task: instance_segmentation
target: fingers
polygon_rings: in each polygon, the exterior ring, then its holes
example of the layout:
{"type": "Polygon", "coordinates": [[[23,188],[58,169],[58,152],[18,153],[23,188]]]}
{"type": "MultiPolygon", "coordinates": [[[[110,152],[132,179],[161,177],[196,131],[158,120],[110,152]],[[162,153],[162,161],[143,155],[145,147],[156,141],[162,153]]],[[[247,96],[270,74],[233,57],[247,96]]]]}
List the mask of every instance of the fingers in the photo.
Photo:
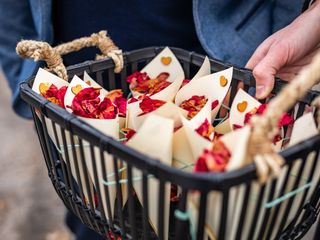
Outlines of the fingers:
{"type": "Polygon", "coordinates": [[[267,97],[271,92],[274,86],[275,77],[281,67],[282,67],[286,64],[288,57],[288,47],[281,44],[277,44],[272,46],[271,46],[265,57],[253,68],[253,75],[256,80],[256,97],[259,99],[263,99],[267,97]]]}
{"type": "Polygon", "coordinates": [[[264,58],[268,51],[273,41],[273,39],[269,37],[268,39],[267,39],[263,42],[260,45],[255,51],[247,63],[245,67],[251,69],[252,69],[264,58]]]}

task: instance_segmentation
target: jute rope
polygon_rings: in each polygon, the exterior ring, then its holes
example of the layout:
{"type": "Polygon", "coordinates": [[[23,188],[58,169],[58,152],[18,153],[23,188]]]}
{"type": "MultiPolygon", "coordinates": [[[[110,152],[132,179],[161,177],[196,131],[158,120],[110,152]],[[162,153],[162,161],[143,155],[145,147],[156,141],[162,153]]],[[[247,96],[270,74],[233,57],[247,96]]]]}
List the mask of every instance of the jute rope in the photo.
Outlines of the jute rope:
{"type": "Polygon", "coordinates": [[[60,77],[65,80],[69,79],[68,78],[66,69],[64,65],[60,54],[47,43],[45,42],[29,40],[26,40],[19,42],[16,48],[16,51],[21,57],[26,58],[31,58],[37,61],[43,60],[47,62],[48,69],[54,72],[60,77]]]}
{"type": "Polygon", "coordinates": [[[61,56],[69,53],[81,50],[82,48],[95,46],[99,48],[102,54],[96,56],[97,59],[101,59],[109,57],[112,58],[115,64],[114,72],[118,73],[122,70],[123,66],[123,57],[122,52],[107,35],[107,31],[101,31],[98,33],[94,33],[89,37],[85,37],[66,43],[56,46],[58,47],[53,48],[47,43],[38,41],[24,40],[18,43],[16,50],[19,55],[24,58],[31,58],[37,61],[42,60],[46,61],[49,70],[55,72],[57,75],[67,81],[67,72],[63,63],[61,56]]]}
{"type": "Polygon", "coordinates": [[[253,126],[248,151],[249,155],[254,161],[256,163],[258,176],[260,182],[265,182],[270,172],[277,176],[278,176],[284,161],[280,155],[276,153],[273,147],[272,142],[273,137],[279,132],[278,123],[283,114],[293,107],[297,101],[305,95],[307,91],[320,81],[320,52],[313,59],[310,65],[306,66],[296,78],[289,83],[275,98],[271,100],[264,115],[254,117],[252,120],[253,126]]]}

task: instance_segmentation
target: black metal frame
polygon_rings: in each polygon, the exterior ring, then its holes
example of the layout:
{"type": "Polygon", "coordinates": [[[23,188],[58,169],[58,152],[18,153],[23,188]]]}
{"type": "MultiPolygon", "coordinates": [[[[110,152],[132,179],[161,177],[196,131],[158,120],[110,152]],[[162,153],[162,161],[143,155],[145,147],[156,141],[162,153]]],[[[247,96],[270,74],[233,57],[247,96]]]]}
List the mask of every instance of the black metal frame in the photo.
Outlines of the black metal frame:
{"type": "MultiPolygon", "coordinates": [[[[21,96],[31,107],[40,143],[48,170],[49,176],[59,196],[67,207],[71,211],[80,218],[83,223],[110,240],[112,235],[132,239],[142,238],[147,239],[153,238],[166,239],[164,230],[163,201],[159,201],[158,223],[158,237],[153,233],[148,222],[148,175],[152,174],[159,182],[159,199],[163,200],[165,183],[177,184],[181,189],[181,198],[176,208],[184,213],[187,209],[187,195],[195,189],[201,193],[198,212],[196,239],[203,239],[208,193],[213,190],[221,192],[223,198],[218,239],[226,239],[227,221],[227,212],[229,205],[229,190],[235,186],[245,185],[245,192],[241,215],[238,225],[236,239],[241,239],[242,229],[245,223],[246,212],[252,184],[256,177],[256,169],[254,163],[236,171],[222,173],[194,174],[170,167],[120,143],[101,133],[80,120],[63,109],[51,103],[31,90],[32,78],[21,84],[21,96]],[[103,157],[105,152],[112,154],[115,168],[114,172],[118,172],[117,163],[124,161],[127,165],[126,172],[128,180],[127,188],[129,192],[133,192],[132,167],[136,168],[142,171],[143,207],[137,210],[137,203],[133,195],[129,193],[128,204],[128,216],[125,216],[122,207],[121,185],[119,181],[119,175],[115,173],[117,192],[115,219],[107,220],[106,213],[110,213],[110,203],[108,193],[108,187],[106,187],[107,209],[103,209],[102,204],[97,204],[91,194],[85,201],[83,186],[91,187],[88,175],[84,167],[83,173],[85,177],[84,182],[80,181],[79,163],[85,166],[83,150],[83,141],[90,142],[91,156],[95,172],[93,179],[94,184],[99,181],[96,169],[96,161],[100,161],[103,167],[105,163],[103,157]],[[64,160],[57,151],[48,133],[48,122],[54,131],[54,140],[58,142],[60,133],[65,153],[64,160]],[[71,173],[69,154],[75,160],[76,176],[71,173]],[[76,154],[74,139],[79,140],[80,150],[80,155],[76,154]],[[136,221],[137,211],[142,213],[141,223],[136,221]],[[99,147],[100,156],[93,151],[93,147],[99,147]],[[66,147],[68,141],[71,141],[71,152],[66,147]],[[77,185],[73,179],[78,179],[77,185]],[[68,136],[67,131],[72,137],[68,136]]],[[[299,205],[299,209],[291,209],[295,196],[271,209],[266,210],[263,216],[263,226],[271,225],[272,227],[262,227],[255,234],[255,224],[259,217],[264,195],[268,194],[268,200],[273,200],[278,179],[274,179],[270,182],[269,191],[266,186],[261,186],[259,194],[258,206],[255,211],[248,239],[267,237],[268,240],[276,230],[276,239],[300,239],[316,220],[319,211],[320,199],[320,187],[316,188],[310,196],[308,188],[302,192],[303,196],[299,205]],[[290,211],[297,211],[296,217],[289,223],[287,218],[290,211]],[[279,226],[273,225],[278,216],[282,218],[279,226]],[[286,209],[281,217],[275,209],[286,209]]],[[[69,79],[76,75],[81,76],[85,70],[96,78],[99,83],[108,88],[121,88],[128,94],[128,87],[125,79],[127,75],[137,70],[163,49],[162,47],[152,47],[124,53],[124,59],[125,67],[120,74],[114,74],[113,69],[114,65],[111,59],[85,62],[68,68],[69,79]]],[[[280,195],[286,192],[287,183],[291,168],[295,162],[301,161],[297,176],[291,191],[298,187],[307,157],[311,152],[316,152],[316,156],[312,161],[313,168],[307,173],[308,181],[314,180],[320,145],[320,134],[300,144],[285,150],[280,153],[285,159],[289,170],[286,175],[285,180],[281,188],[280,195]]],[[[176,48],[171,48],[183,66],[186,76],[189,77],[192,69],[200,66],[204,60],[204,56],[176,48]]],[[[242,81],[245,85],[244,89],[254,86],[255,82],[251,72],[246,69],[234,67],[233,82],[231,88],[231,100],[235,96],[238,82],[242,81]]],[[[175,224],[171,229],[170,238],[181,239],[190,238],[188,221],[170,217],[170,225],[175,224]]],[[[297,117],[301,116],[306,105],[309,105],[320,92],[310,91],[299,103],[297,117]]],[[[232,65],[211,59],[211,71],[217,71],[222,70],[232,65]]],[[[277,79],[273,93],[278,93],[285,83],[277,79]]],[[[96,183],[93,192],[102,203],[101,190],[96,183]]],[[[315,186],[319,186],[319,177],[315,186]]]]}

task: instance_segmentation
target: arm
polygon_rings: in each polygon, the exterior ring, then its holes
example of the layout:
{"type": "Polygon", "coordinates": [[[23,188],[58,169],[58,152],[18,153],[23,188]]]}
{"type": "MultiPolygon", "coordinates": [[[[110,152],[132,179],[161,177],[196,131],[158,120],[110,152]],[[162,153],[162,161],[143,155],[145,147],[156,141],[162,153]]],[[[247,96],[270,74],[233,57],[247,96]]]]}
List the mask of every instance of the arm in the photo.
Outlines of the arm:
{"type": "Polygon", "coordinates": [[[276,76],[286,80],[291,80],[299,71],[305,65],[309,64],[314,54],[316,53],[320,46],[320,1],[316,1],[309,9],[302,14],[289,25],[275,33],[265,40],[256,50],[248,62],[246,67],[253,69],[253,74],[256,79],[256,97],[261,99],[267,97],[270,93],[274,85],[274,79],[276,76]]]}
{"type": "Polygon", "coordinates": [[[13,94],[12,101],[15,112],[24,117],[31,117],[29,108],[21,99],[19,95],[19,83],[29,76],[31,76],[36,68],[36,64],[31,61],[27,61],[22,59],[16,54],[15,49],[17,42],[24,38],[28,38],[33,39],[37,37],[36,33],[30,5],[29,6],[29,1],[25,0],[21,1],[1,0],[0,3],[0,9],[2,9],[0,16],[0,64],[13,94]]]}

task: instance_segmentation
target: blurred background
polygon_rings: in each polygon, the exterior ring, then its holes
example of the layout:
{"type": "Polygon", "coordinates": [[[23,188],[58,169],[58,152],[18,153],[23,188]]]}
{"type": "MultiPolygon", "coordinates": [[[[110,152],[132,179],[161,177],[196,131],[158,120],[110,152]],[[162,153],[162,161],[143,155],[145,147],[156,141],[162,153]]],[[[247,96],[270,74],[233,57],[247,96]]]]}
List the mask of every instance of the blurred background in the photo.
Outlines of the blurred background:
{"type": "Polygon", "coordinates": [[[63,204],[58,197],[47,175],[47,171],[45,166],[40,147],[32,121],[23,119],[17,116],[11,109],[10,98],[11,93],[3,76],[0,70],[0,134],[2,142],[2,150],[0,153],[0,239],[17,240],[66,240],[73,239],[64,225],[64,217],[65,209],[63,204]]]}

